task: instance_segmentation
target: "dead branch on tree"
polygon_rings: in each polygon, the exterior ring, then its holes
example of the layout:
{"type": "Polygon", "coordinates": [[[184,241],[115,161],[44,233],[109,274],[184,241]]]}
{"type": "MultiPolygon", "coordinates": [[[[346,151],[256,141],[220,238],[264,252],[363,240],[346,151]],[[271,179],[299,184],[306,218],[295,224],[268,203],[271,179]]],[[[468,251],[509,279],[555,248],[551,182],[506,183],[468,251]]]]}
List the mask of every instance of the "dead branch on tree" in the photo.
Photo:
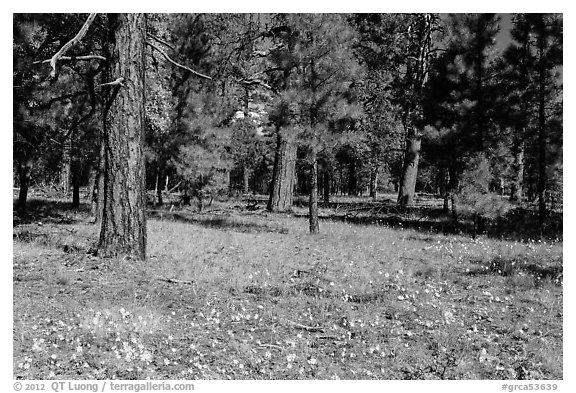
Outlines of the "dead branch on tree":
{"type": "Polygon", "coordinates": [[[73,46],[80,42],[87,32],[90,26],[94,20],[97,14],[92,12],[76,36],[66,43],[50,60],[50,64],[52,68],[50,75],[52,79],[56,78],[56,67],[57,61],[61,59],[68,50],[73,46]]]}
{"type": "Polygon", "coordinates": [[[98,85],[98,87],[107,86],[121,86],[125,87],[124,83],[124,79],[123,77],[119,77],[114,81],[98,85]]]}
{"type": "Polygon", "coordinates": [[[188,71],[195,75],[209,80],[214,80],[209,76],[205,75],[193,70],[192,69],[188,67],[178,63],[169,57],[169,55],[163,50],[156,45],[148,41],[146,41],[147,46],[148,45],[159,52],[159,53],[163,55],[165,59],[177,67],[188,71]]]}

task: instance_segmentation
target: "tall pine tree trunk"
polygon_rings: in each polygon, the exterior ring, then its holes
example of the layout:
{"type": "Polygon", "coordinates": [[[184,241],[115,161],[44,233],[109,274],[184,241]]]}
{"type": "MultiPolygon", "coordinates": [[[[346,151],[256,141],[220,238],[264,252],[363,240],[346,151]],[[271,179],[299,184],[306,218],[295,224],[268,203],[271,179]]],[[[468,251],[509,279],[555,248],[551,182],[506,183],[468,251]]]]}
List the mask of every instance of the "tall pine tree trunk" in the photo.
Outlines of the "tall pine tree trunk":
{"type": "Polygon", "coordinates": [[[310,159],[311,159],[310,183],[309,206],[309,227],[310,233],[314,234],[319,233],[318,208],[318,171],[317,154],[316,149],[313,145],[310,159]]]}
{"type": "Polygon", "coordinates": [[[98,249],[99,254],[105,257],[117,257],[126,256],[138,259],[146,259],[145,179],[143,147],[144,143],[145,57],[146,19],[144,14],[109,14],[108,18],[110,33],[107,56],[108,64],[106,75],[111,82],[123,78],[123,84],[109,86],[107,109],[104,119],[104,140],[106,163],[103,212],[98,249]]]}
{"type": "Polygon", "coordinates": [[[279,132],[277,136],[277,142],[270,195],[267,210],[271,212],[282,212],[291,210],[293,202],[295,175],[296,147],[293,139],[279,132]]]}
{"type": "Polygon", "coordinates": [[[414,205],[415,189],[417,177],[421,146],[421,138],[412,129],[406,141],[406,147],[402,174],[398,197],[398,201],[399,205],[405,207],[414,205]]]}

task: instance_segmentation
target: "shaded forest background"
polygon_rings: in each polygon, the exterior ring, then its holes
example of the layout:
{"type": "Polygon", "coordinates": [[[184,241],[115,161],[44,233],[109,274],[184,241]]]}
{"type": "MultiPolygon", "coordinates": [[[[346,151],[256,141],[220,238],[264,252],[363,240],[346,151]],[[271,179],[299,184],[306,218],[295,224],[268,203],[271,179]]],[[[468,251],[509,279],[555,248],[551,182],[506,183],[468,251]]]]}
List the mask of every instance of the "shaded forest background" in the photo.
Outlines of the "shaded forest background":
{"type": "Polygon", "coordinates": [[[78,208],[82,197],[90,203],[96,223],[101,224],[100,245],[137,231],[131,245],[118,248],[112,253],[131,253],[130,248],[145,249],[145,219],[131,221],[124,235],[107,236],[107,228],[114,227],[113,206],[124,203],[117,194],[104,195],[113,188],[112,174],[123,173],[147,190],[145,205],[172,208],[194,203],[200,211],[214,199],[244,198],[252,209],[263,199],[269,212],[292,212],[295,204],[307,206],[311,233],[319,232],[318,208],[335,208],[344,195],[376,203],[393,194],[398,209],[414,209],[419,195],[430,198],[455,229],[462,220],[471,221],[473,235],[484,232],[492,222],[519,222],[531,215],[541,235],[561,224],[563,175],[562,14],[512,14],[509,45],[501,50],[496,43],[501,24],[497,14],[151,14],[133,21],[138,37],[125,28],[131,25],[118,16],[69,14],[14,14],[13,57],[13,183],[19,194],[14,210],[25,219],[29,191],[71,198],[72,206],[78,208]],[[144,109],[118,133],[121,142],[141,147],[145,170],[138,174],[139,158],[115,161],[110,135],[118,118],[127,119],[136,112],[116,106],[126,103],[134,80],[142,82],[134,99],[144,109]],[[122,45],[126,38],[142,57],[131,78],[122,77],[122,45]],[[58,51],[85,27],[85,35],[52,63],[58,51]]]}

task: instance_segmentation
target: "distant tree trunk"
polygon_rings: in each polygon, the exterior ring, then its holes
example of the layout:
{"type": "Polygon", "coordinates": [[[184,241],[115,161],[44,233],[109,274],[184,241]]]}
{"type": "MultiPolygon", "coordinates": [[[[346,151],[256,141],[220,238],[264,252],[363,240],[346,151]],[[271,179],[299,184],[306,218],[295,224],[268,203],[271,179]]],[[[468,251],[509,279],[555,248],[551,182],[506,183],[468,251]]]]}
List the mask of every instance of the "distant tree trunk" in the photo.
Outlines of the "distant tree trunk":
{"type": "Polygon", "coordinates": [[[97,199],[98,169],[92,164],[90,167],[88,172],[89,174],[86,197],[87,200],[90,205],[90,211],[91,215],[95,216],[97,211],[97,199]]]}
{"type": "Polygon", "coordinates": [[[106,159],[104,139],[104,131],[103,128],[100,132],[100,145],[99,160],[96,181],[95,187],[96,195],[94,196],[93,213],[95,217],[95,224],[100,225],[102,221],[103,212],[104,206],[104,187],[105,179],[106,163],[106,159]]]}
{"type": "Polygon", "coordinates": [[[378,175],[378,169],[376,165],[373,165],[371,169],[370,176],[370,182],[369,187],[370,197],[374,200],[378,199],[377,198],[378,175]]]}
{"type": "Polygon", "coordinates": [[[443,165],[440,169],[440,194],[443,198],[443,211],[448,214],[449,208],[449,189],[448,185],[449,177],[449,173],[443,165]]]}
{"type": "Polygon", "coordinates": [[[329,165],[325,165],[324,171],[323,188],[323,199],[324,207],[328,208],[330,204],[331,184],[332,173],[331,168],[329,165]]]}
{"type": "Polygon", "coordinates": [[[513,171],[513,179],[511,187],[510,201],[515,202],[521,202],[523,197],[523,187],[524,165],[524,146],[522,141],[517,141],[515,148],[513,171]]]}
{"type": "Polygon", "coordinates": [[[457,169],[454,161],[449,168],[449,181],[448,186],[452,210],[451,212],[452,218],[456,224],[458,220],[458,216],[456,200],[456,194],[458,190],[458,186],[457,169]]]}
{"type": "Polygon", "coordinates": [[[89,164],[88,171],[87,169],[88,174],[88,178],[87,191],[85,197],[90,203],[92,202],[95,191],[96,186],[97,172],[94,167],[93,164],[89,164]]]}
{"type": "Polygon", "coordinates": [[[312,147],[311,160],[311,164],[312,166],[310,176],[310,183],[309,206],[309,225],[310,233],[314,234],[319,233],[318,208],[318,172],[317,153],[315,147],[312,147]]]}
{"type": "Polygon", "coordinates": [[[356,167],[356,163],[354,159],[350,159],[352,160],[348,163],[348,195],[357,195],[357,186],[356,167]]]}
{"type": "Polygon", "coordinates": [[[111,82],[122,76],[124,80],[123,85],[109,86],[108,103],[108,110],[105,114],[104,121],[106,168],[104,183],[104,205],[98,249],[99,256],[114,257],[126,256],[145,260],[146,252],[145,181],[144,160],[143,149],[144,145],[145,63],[146,18],[144,14],[108,14],[109,31],[107,60],[108,64],[106,75],[111,82]]]}
{"type": "Polygon", "coordinates": [[[199,212],[202,212],[203,210],[204,205],[203,202],[203,195],[201,191],[200,190],[197,194],[198,206],[199,212]]]}
{"type": "Polygon", "coordinates": [[[73,172],[72,179],[73,194],[72,201],[72,208],[79,208],[80,206],[80,177],[76,170],[73,172]]]}
{"type": "Polygon", "coordinates": [[[248,169],[247,165],[243,165],[242,169],[243,171],[243,192],[244,194],[248,194],[249,192],[249,167],[248,169]]]}
{"type": "Polygon", "coordinates": [[[159,165],[157,170],[156,191],[156,203],[159,207],[163,205],[163,197],[162,188],[160,183],[163,178],[163,171],[162,166],[159,165]]]}
{"type": "Polygon", "coordinates": [[[416,135],[416,131],[412,129],[406,141],[406,147],[401,182],[398,197],[398,204],[403,207],[412,206],[414,205],[415,188],[416,184],[421,146],[421,140],[420,136],[416,135]]]}
{"type": "Polygon", "coordinates": [[[340,162],[338,166],[339,174],[338,187],[338,191],[340,195],[343,195],[344,191],[343,182],[343,164],[341,163],[340,162]]]}
{"type": "Polygon", "coordinates": [[[281,212],[291,210],[293,202],[295,175],[296,147],[294,141],[279,132],[277,136],[277,142],[270,194],[267,210],[271,212],[281,212]]]}
{"type": "Polygon", "coordinates": [[[26,157],[19,163],[19,184],[20,182],[19,196],[17,204],[17,211],[20,215],[24,215],[26,212],[27,199],[29,187],[31,171],[32,171],[33,162],[31,157],[26,157]]]}
{"type": "Polygon", "coordinates": [[[67,136],[65,140],[63,145],[62,158],[62,164],[60,172],[60,185],[64,193],[68,194],[70,190],[71,171],[72,153],[72,131],[67,136]]]}

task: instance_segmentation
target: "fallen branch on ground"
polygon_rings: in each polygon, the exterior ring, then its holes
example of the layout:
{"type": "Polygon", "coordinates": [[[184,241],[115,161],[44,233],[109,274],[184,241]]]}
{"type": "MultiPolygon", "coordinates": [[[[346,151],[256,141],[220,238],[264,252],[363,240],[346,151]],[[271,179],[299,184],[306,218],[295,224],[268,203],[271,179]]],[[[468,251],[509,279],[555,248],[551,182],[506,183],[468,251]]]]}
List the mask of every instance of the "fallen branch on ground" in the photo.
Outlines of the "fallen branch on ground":
{"type": "Polygon", "coordinates": [[[259,346],[261,347],[272,348],[280,350],[284,349],[283,348],[277,345],[271,344],[260,343],[259,346]]]}
{"type": "Polygon", "coordinates": [[[315,332],[324,333],[324,329],[320,327],[314,327],[308,326],[298,323],[289,320],[285,320],[288,322],[292,325],[297,329],[304,330],[310,332],[315,332]]]}
{"type": "Polygon", "coordinates": [[[170,283],[174,283],[191,285],[194,283],[192,281],[173,279],[174,278],[156,277],[157,280],[164,281],[170,283]]]}

